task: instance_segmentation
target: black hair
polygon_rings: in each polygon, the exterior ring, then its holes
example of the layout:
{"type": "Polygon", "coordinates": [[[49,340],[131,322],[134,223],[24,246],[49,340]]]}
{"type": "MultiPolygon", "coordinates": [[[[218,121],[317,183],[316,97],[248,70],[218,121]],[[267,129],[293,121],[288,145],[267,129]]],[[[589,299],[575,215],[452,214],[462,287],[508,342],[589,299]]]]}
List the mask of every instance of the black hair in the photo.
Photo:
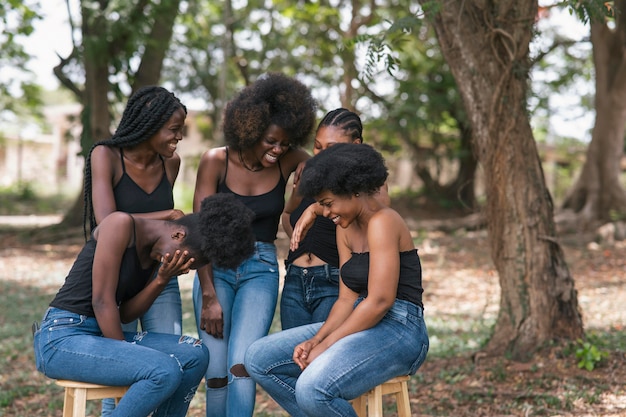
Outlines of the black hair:
{"type": "Polygon", "coordinates": [[[345,108],[338,108],[329,112],[328,112],[320,122],[317,128],[317,132],[323,127],[333,126],[341,129],[353,140],[360,139],[363,143],[363,128],[361,119],[357,114],[345,108]]]}
{"type": "Polygon", "coordinates": [[[324,191],[329,191],[336,195],[347,196],[359,193],[368,194],[373,194],[385,183],[388,173],[383,156],[371,146],[366,144],[344,143],[338,143],[324,150],[317,155],[308,160],[302,173],[298,188],[300,193],[306,197],[316,197],[324,191]]]}
{"type": "Polygon", "coordinates": [[[254,83],[246,87],[233,99],[226,106],[224,111],[223,126],[225,141],[228,146],[238,150],[251,148],[262,138],[264,133],[270,125],[274,124],[285,130],[289,138],[290,146],[301,147],[305,145],[310,138],[314,125],[317,105],[309,90],[304,84],[297,80],[280,73],[270,73],[261,77],[254,83]]]}
{"type": "Polygon", "coordinates": [[[218,193],[205,198],[201,203],[200,212],[187,215],[171,222],[187,228],[187,235],[183,243],[193,252],[200,254],[203,262],[212,263],[223,268],[234,269],[246,259],[251,256],[254,250],[255,235],[252,230],[251,223],[254,217],[254,213],[232,194],[224,193],[218,193]]]}
{"type": "Polygon", "coordinates": [[[146,86],[137,90],[128,101],[117,129],[111,138],[97,142],[92,146],[85,160],[84,187],[83,197],[84,201],[83,216],[83,226],[85,237],[87,236],[86,222],[88,218],[91,231],[96,225],[95,215],[93,211],[91,179],[91,154],[96,147],[102,145],[121,148],[133,146],[150,139],[170,118],[176,110],[181,109],[187,114],[187,109],[175,95],[164,88],[159,86],[146,86]]]}

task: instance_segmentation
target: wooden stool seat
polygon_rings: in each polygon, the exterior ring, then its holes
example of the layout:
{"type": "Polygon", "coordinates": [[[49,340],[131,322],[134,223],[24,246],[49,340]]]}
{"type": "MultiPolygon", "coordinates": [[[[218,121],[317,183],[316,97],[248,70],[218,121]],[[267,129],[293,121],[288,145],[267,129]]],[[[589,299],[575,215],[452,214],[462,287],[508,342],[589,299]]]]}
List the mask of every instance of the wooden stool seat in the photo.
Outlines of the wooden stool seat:
{"type": "Polygon", "coordinates": [[[123,397],[129,387],[125,386],[108,386],[82,382],[67,380],[56,380],[56,384],[65,388],[64,404],[63,409],[63,417],[85,417],[86,411],[86,401],[91,400],[109,398],[114,398],[116,403],[123,397]]]}
{"type": "Polygon", "coordinates": [[[352,401],[352,404],[356,412],[359,417],[383,417],[383,406],[382,395],[394,394],[396,398],[397,410],[398,417],[411,417],[411,413],[410,402],[408,392],[408,386],[409,376],[400,376],[391,379],[379,385],[352,401]]]}

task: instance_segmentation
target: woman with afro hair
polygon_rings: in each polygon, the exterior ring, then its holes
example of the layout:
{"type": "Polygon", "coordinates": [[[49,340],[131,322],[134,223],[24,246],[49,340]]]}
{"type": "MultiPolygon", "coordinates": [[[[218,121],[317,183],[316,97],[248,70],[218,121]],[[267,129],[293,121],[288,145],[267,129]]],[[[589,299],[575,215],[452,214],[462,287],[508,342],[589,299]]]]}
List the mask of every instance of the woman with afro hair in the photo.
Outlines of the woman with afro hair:
{"type": "Polygon", "coordinates": [[[207,196],[219,193],[233,194],[256,213],[252,226],[256,237],[255,253],[231,271],[212,265],[199,269],[194,284],[193,296],[198,333],[211,352],[211,361],[206,372],[206,416],[244,417],[253,415],[256,392],[255,382],[250,378],[243,365],[245,353],[250,344],[268,333],[274,314],[278,297],[279,271],[275,242],[278,227],[285,200],[285,188],[289,177],[309,155],[299,148],[306,144],[314,128],[316,104],[308,88],[295,79],[279,73],[269,73],[244,89],[226,105],[223,118],[223,129],[226,146],[210,149],[202,155],[198,170],[194,199],[194,209],[199,208],[199,202],[207,196]]]}
{"type": "Polygon", "coordinates": [[[37,369],[50,378],[67,379],[105,385],[130,387],[111,414],[119,417],[184,416],[209,363],[209,351],[199,340],[190,337],[154,332],[124,332],[121,323],[134,320],[147,310],[173,277],[211,262],[224,268],[233,268],[254,251],[254,239],[251,228],[253,213],[233,196],[217,195],[204,199],[198,212],[173,220],[156,220],[117,211],[102,219],[77,257],[61,288],[50,304],[40,325],[35,325],[34,348],[37,369]]]}
{"type": "Polygon", "coordinates": [[[340,275],[339,295],[325,322],[300,326],[267,336],[252,344],[246,353],[245,366],[250,374],[291,416],[298,417],[357,417],[350,401],[393,377],[414,374],[426,358],[429,342],[423,316],[421,264],[408,227],[400,215],[375,196],[388,177],[382,155],[368,145],[341,143],[324,150],[307,162],[300,179],[299,190],[305,197],[313,197],[323,209],[323,215],[337,225],[337,244],[339,253],[340,275]]]}

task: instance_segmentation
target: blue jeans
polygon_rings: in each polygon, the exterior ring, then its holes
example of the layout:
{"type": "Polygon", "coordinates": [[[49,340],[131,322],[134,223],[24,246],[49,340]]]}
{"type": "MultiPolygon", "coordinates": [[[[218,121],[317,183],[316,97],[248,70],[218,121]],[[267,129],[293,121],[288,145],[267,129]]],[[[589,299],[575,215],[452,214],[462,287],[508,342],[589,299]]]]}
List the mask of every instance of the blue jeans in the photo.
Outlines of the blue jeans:
{"type": "MultiPolygon", "coordinates": [[[[211,353],[211,362],[206,370],[205,381],[207,385],[206,396],[206,413],[207,417],[216,416],[244,417],[253,415],[256,392],[256,384],[249,376],[243,375],[232,366],[243,365],[245,353],[250,344],[267,334],[270,328],[277,303],[279,279],[279,269],[274,243],[256,242],[254,254],[238,266],[236,270],[228,270],[213,268],[214,285],[217,296],[223,311],[224,326],[223,339],[216,339],[198,327],[198,333],[211,353]],[[227,385],[219,388],[210,388],[211,380],[227,378],[227,385]]],[[[196,318],[196,324],[200,323],[200,316],[202,305],[202,295],[197,274],[194,282],[193,295],[196,318]]]]}
{"type": "Polygon", "coordinates": [[[246,369],[256,382],[293,417],[332,416],[342,417],[357,416],[349,401],[393,377],[414,374],[424,361],[428,352],[429,341],[421,307],[407,301],[396,300],[393,306],[378,324],[369,329],[346,336],[335,343],[318,357],[302,372],[292,358],[295,346],[313,337],[323,324],[317,323],[287,330],[264,337],[250,346],[245,359],[246,369]]]}
{"type": "Polygon", "coordinates": [[[280,308],[281,324],[283,330],[308,324],[325,321],[338,296],[339,290],[339,269],[328,264],[310,267],[302,267],[291,264],[287,268],[281,297],[280,308]]]}
{"type": "Polygon", "coordinates": [[[154,333],[125,333],[125,342],[103,337],[96,319],[55,308],[49,308],[43,318],[40,329],[34,335],[34,348],[37,369],[48,377],[56,379],[67,379],[114,386],[131,386],[111,415],[123,417],[133,416],[142,417],[154,412],[153,416],[185,416],[189,406],[209,362],[209,351],[199,340],[186,336],[179,336],[154,333]]]}
{"type": "MultiPolygon", "coordinates": [[[[167,333],[166,334],[182,335],[182,305],[178,279],[177,277],[173,277],[166,286],[147,312],[140,319],[122,325],[123,332],[137,332],[139,321],[143,332],[167,333]]],[[[111,416],[112,411],[115,407],[115,402],[113,398],[102,399],[102,417],[106,417],[111,416]]]]}

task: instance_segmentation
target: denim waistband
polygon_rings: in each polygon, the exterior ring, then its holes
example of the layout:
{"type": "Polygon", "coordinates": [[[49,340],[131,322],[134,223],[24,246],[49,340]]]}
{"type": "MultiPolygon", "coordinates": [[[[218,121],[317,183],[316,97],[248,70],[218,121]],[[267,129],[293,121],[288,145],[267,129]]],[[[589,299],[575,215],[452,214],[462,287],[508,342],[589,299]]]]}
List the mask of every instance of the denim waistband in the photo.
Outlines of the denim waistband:
{"type": "MultiPolygon", "coordinates": [[[[411,302],[406,300],[396,299],[393,305],[389,310],[389,312],[394,312],[401,315],[406,315],[402,313],[410,314],[419,318],[423,318],[423,308],[411,302]]],[[[355,307],[366,297],[359,296],[356,301],[354,305],[355,307]]]]}
{"type": "Polygon", "coordinates": [[[332,268],[333,267],[328,264],[319,265],[303,267],[292,264],[287,265],[287,272],[290,272],[291,270],[300,271],[324,271],[325,275],[330,275],[331,273],[332,268]]]}

